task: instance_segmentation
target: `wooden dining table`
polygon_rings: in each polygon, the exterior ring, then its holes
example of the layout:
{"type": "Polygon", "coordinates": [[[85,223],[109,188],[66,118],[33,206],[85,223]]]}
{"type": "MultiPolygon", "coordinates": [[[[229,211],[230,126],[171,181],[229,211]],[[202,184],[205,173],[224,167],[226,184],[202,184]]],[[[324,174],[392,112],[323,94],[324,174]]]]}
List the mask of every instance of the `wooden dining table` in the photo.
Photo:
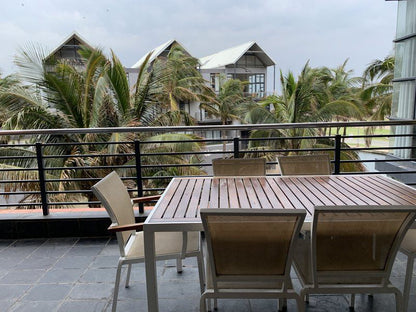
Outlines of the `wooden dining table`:
{"type": "Polygon", "coordinates": [[[329,176],[272,176],[250,177],[203,177],[173,178],[170,183],[146,220],[144,226],[145,261],[148,304],[148,312],[158,312],[158,300],[154,237],[156,232],[169,231],[203,231],[199,212],[201,208],[225,208],[276,209],[304,209],[307,213],[305,224],[311,223],[315,206],[386,205],[416,205],[416,189],[382,175],[331,175],[329,176]]]}

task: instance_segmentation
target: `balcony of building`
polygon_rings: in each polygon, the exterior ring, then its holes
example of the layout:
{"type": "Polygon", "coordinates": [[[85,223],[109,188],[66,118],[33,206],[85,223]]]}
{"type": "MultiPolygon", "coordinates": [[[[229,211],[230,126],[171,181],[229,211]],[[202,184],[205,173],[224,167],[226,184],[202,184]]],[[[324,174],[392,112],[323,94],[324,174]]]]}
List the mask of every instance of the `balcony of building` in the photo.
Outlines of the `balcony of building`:
{"type": "MultiPolygon", "coordinates": [[[[160,194],[173,177],[183,175],[212,175],[211,159],[221,157],[267,157],[267,175],[279,175],[276,156],[291,153],[328,153],[331,159],[333,175],[364,175],[385,174],[412,186],[416,185],[415,168],[414,133],[399,130],[411,128],[416,122],[395,121],[391,122],[366,122],[209,126],[165,128],[123,128],[2,131],[1,158],[2,163],[0,229],[0,257],[2,264],[0,271],[0,300],[3,311],[110,311],[115,274],[119,253],[116,241],[106,230],[111,222],[105,211],[91,195],[90,186],[112,170],[119,172],[133,196],[160,194]],[[131,133],[137,139],[128,141],[102,140],[86,142],[43,142],[47,135],[80,137],[86,135],[106,136],[111,133],[131,133]],[[194,138],[186,141],[174,139],[154,140],[155,135],[163,133],[192,134],[194,138]],[[192,142],[198,149],[175,150],[172,145],[192,142]],[[229,135],[225,142],[211,133],[225,131],[229,135]],[[248,136],[256,131],[270,131],[268,136],[248,136]],[[5,165],[20,158],[20,166],[5,165]],[[121,152],[117,147],[121,145],[125,147],[121,152]],[[20,150],[12,155],[10,150],[20,150]],[[320,130],[308,133],[308,129],[320,130]]],[[[199,311],[198,269],[193,259],[186,259],[183,274],[177,274],[173,261],[160,261],[157,266],[160,298],[160,311],[199,311]]],[[[118,310],[123,311],[147,311],[144,265],[135,265],[130,288],[121,287],[118,310]]],[[[221,300],[218,307],[222,311],[261,311],[278,310],[275,300],[221,300]]],[[[394,311],[395,301],[393,295],[356,296],[356,311],[394,311]]],[[[348,311],[348,296],[325,296],[311,296],[307,311],[348,311]]],[[[399,254],[394,264],[392,281],[401,290],[405,278],[406,258],[399,254]]],[[[136,218],[143,221],[154,203],[149,203],[144,207],[137,207],[136,218]]],[[[416,291],[411,290],[410,311],[416,307],[416,291]]],[[[294,302],[289,302],[289,311],[296,310],[294,302]]]]}

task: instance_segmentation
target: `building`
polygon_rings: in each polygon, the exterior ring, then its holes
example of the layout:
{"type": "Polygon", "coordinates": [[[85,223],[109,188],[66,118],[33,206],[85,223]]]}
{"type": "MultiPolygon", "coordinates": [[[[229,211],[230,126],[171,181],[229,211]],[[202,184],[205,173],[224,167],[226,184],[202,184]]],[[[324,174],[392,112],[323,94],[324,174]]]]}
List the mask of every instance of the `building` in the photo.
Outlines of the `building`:
{"type": "MultiPolygon", "coordinates": [[[[398,1],[398,12],[395,45],[395,59],[394,88],[391,116],[390,118],[394,120],[416,120],[416,114],[415,92],[416,72],[416,0],[409,0],[405,1],[398,1]]],[[[399,137],[395,139],[394,146],[407,146],[411,147],[416,145],[412,137],[399,137]]],[[[402,158],[416,157],[416,152],[414,149],[399,149],[394,152],[394,156],[402,158]]],[[[409,126],[395,128],[396,134],[409,134],[414,133],[413,127],[409,126]]]]}
{"type": "Polygon", "coordinates": [[[150,56],[148,62],[148,66],[152,66],[155,60],[159,58],[166,58],[169,53],[171,48],[176,45],[180,47],[186,54],[191,55],[184,47],[181,43],[174,39],[172,39],[155,48],[150,51],[144,55],[134,64],[129,68],[125,68],[128,78],[129,84],[132,88],[134,86],[137,80],[139,70],[150,53],[150,56]]]}
{"type": "Polygon", "coordinates": [[[90,44],[89,44],[78,34],[75,32],[68,37],[49,54],[45,59],[46,63],[50,62],[54,63],[54,62],[62,60],[78,67],[83,68],[85,65],[83,60],[78,53],[82,46],[86,46],[87,47],[92,48],[90,44]]]}
{"type": "MultiPolygon", "coordinates": [[[[237,79],[248,82],[245,91],[248,95],[258,98],[264,97],[268,88],[267,73],[267,68],[272,65],[275,69],[275,62],[253,41],[221,51],[211,55],[200,58],[200,70],[203,77],[210,82],[211,87],[217,92],[220,90],[221,77],[228,78],[237,79]]],[[[275,89],[275,83],[273,80],[273,92],[275,89]]]]}
{"type": "MultiPolygon", "coordinates": [[[[247,43],[218,52],[214,54],[199,58],[200,65],[199,69],[203,77],[215,92],[219,92],[221,83],[225,79],[237,79],[248,82],[245,91],[246,94],[258,99],[263,98],[266,94],[266,90],[270,89],[267,77],[267,68],[271,66],[275,67],[275,62],[261,49],[257,43],[252,41],[247,43]]],[[[217,118],[207,115],[204,110],[199,107],[199,102],[192,102],[190,103],[180,103],[180,107],[187,112],[200,123],[209,124],[218,124],[221,122],[217,118]]],[[[177,40],[173,39],[166,42],[150,51],[151,55],[148,62],[150,66],[158,58],[167,56],[172,46],[179,45],[185,52],[191,55],[177,40]]],[[[133,87],[136,82],[139,68],[142,66],[148,54],[148,52],[130,68],[125,68],[129,78],[129,85],[133,87]]],[[[275,91],[275,81],[273,81],[271,90],[275,91]]]]}

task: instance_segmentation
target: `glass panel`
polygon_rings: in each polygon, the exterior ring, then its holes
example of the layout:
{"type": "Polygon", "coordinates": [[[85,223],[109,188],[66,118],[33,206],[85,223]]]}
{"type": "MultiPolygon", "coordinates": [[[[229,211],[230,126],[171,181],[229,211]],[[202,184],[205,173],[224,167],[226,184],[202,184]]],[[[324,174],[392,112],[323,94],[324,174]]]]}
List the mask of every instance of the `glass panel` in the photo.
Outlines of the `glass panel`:
{"type": "Polygon", "coordinates": [[[398,4],[397,18],[396,35],[397,38],[402,37],[406,35],[406,17],[407,1],[399,1],[398,4]]]}
{"type": "Polygon", "coordinates": [[[392,107],[392,117],[396,118],[405,119],[413,119],[414,117],[415,90],[415,81],[409,81],[407,82],[400,82],[394,83],[394,93],[392,107]]]}
{"type": "Polygon", "coordinates": [[[412,77],[416,76],[416,64],[414,61],[416,53],[416,37],[414,37],[402,42],[396,44],[395,49],[395,56],[396,60],[395,69],[395,78],[405,78],[412,77]]]}
{"type": "Polygon", "coordinates": [[[399,1],[398,6],[397,25],[396,38],[402,37],[416,32],[416,0],[409,0],[407,1],[399,1]]]}

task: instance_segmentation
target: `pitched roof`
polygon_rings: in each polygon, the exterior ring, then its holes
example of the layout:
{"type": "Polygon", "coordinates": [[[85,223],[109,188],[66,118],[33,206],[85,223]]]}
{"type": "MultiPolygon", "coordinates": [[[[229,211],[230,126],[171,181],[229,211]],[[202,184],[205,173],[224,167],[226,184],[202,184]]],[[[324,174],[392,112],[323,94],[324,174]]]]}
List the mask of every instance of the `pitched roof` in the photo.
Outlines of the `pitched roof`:
{"type": "Polygon", "coordinates": [[[132,67],[133,68],[140,68],[145,60],[147,56],[150,52],[152,53],[149,59],[149,64],[151,63],[159,56],[165,51],[171,49],[172,45],[176,44],[182,47],[182,48],[186,53],[190,55],[188,51],[176,40],[172,39],[168,41],[155,48],[149,52],[147,53],[135,63],[132,67]]]}
{"type": "Polygon", "coordinates": [[[246,53],[252,53],[256,55],[265,66],[270,66],[275,65],[275,62],[258,46],[256,42],[252,41],[238,46],[227,49],[208,56],[203,57],[199,59],[201,65],[200,69],[206,69],[219,68],[234,64],[246,53]]]}
{"type": "Polygon", "coordinates": [[[91,45],[87,43],[87,41],[82,38],[78,33],[74,32],[71,34],[60,44],[51,52],[49,54],[45,59],[49,59],[52,56],[64,46],[68,44],[72,39],[75,39],[80,42],[81,45],[84,45],[90,48],[92,48],[92,46],[91,45]]]}

